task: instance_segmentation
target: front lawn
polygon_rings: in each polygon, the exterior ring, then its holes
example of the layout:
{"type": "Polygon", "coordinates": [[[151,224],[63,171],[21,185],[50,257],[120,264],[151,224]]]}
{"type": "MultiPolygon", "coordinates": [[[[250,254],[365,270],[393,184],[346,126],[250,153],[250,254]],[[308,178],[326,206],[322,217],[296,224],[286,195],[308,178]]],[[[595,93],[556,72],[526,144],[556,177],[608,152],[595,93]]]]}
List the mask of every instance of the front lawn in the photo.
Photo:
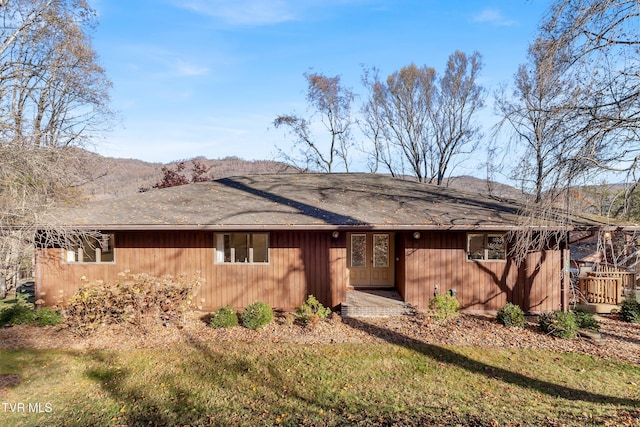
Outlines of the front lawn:
{"type": "Polygon", "coordinates": [[[426,344],[356,343],[303,345],[278,343],[216,342],[194,339],[185,344],[174,344],[161,348],[118,350],[0,350],[0,418],[2,425],[61,425],[74,426],[97,425],[381,425],[631,425],[640,421],[640,365],[603,359],[587,355],[562,354],[539,349],[452,347],[426,344]]]}

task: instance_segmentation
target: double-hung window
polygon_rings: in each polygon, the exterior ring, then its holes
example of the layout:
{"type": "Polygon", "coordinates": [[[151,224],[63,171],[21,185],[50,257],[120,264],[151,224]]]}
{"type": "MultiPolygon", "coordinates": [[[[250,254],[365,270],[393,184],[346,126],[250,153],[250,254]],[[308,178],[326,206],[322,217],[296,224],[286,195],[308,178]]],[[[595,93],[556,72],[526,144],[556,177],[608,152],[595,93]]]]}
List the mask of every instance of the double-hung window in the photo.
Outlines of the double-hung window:
{"type": "Polygon", "coordinates": [[[216,235],[216,263],[269,263],[269,237],[268,233],[221,233],[216,235]]]}
{"type": "Polygon", "coordinates": [[[469,233],[467,236],[467,260],[484,261],[502,261],[506,260],[506,241],[504,233],[469,233]]]}
{"type": "Polygon", "coordinates": [[[87,235],[79,236],[74,242],[70,242],[67,247],[63,249],[63,261],[69,263],[111,263],[115,262],[114,237],[114,233],[103,233],[98,235],[87,235]]]}

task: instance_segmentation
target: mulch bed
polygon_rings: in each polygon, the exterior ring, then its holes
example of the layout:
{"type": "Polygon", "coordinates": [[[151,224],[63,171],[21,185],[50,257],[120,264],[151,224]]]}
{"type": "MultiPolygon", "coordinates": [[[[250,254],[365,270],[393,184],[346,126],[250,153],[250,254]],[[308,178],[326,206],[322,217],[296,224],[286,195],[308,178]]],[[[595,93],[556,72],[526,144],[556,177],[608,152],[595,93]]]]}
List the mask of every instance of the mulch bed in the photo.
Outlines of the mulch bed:
{"type": "Polygon", "coordinates": [[[20,326],[0,328],[0,349],[33,348],[37,349],[124,350],[135,348],[166,347],[189,342],[216,342],[235,341],[251,343],[279,343],[314,344],[391,342],[401,344],[426,344],[444,346],[462,346],[540,349],[565,353],[576,353],[640,364],[640,325],[623,322],[615,316],[597,316],[601,327],[600,337],[581,337],[571,340],[556,338],[540,332],[533,316],[525,328],[511,328],[500,325],[492,316],[463,314],[456,318],[445,322],[436,322],[423,315],[382,318],[344,319],[335,313],[327,320],[305,326],[294,323],[292,313],[279,313],[274,322],[255,332],[239,326],[225,329],[214,329],[207,326],[207,314],[192,312],[183,321],[169,324],[149,321],[142,328],[129,325],[103,325],[88,335],[80,336],[71,328],[65,325],[44,327],[20,326]]]}

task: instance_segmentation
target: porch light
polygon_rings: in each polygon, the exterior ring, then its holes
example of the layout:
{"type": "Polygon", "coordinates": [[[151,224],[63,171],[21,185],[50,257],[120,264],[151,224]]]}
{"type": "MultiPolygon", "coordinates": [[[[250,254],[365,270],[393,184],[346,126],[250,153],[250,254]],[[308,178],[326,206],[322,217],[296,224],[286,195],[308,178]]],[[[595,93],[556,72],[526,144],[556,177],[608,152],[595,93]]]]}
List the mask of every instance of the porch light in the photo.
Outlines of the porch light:
{"type": "Polygon", "coordinates": [[[420,232],[416,231],[413,234],[413,238],[417,240],[420,239],[421,235],[420,232]]]}
{"type": "Polygon", "coordinates": [[[337,231],[333,231],[332,234],[332,238],[337,239],[339,236],[339,232],[337,231]]]}

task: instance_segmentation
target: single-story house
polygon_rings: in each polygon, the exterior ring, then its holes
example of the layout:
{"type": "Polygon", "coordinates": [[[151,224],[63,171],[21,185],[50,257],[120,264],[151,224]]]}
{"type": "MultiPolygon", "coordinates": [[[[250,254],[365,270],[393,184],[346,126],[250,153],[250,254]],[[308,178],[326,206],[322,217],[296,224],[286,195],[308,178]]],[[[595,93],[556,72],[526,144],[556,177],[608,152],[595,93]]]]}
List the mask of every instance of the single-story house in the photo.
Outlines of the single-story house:
{"type": "Polygon", "coordinates": [[[510,301],[533,313],[567,308],[568,270],[568,249],[561,243],[540,251],[531,251],[518,266],[509,255],[507,233],[518,228],[519,204],[473,193],[375,174],[284,174],[235,177],[141,193],[79,206],[58,215],[58,226],[76,230],[99,230],[100,236],[85,239],[71,246],[45,245],[36,249],[35,295],[49,305],[61,305],[77,291],[83,280],[117,280],[119,272],[184,275],[197,273],[205,279],[194,302],[200,310],[213,310],[228,304],[240,309],[260,299],[276,308],[293,309],[312,294],[328,307],[338,308],[351,288],[395,288],[406,302],[425,310],[434,295],[454,292],[465,311],[496,311],[510,301]]]}

